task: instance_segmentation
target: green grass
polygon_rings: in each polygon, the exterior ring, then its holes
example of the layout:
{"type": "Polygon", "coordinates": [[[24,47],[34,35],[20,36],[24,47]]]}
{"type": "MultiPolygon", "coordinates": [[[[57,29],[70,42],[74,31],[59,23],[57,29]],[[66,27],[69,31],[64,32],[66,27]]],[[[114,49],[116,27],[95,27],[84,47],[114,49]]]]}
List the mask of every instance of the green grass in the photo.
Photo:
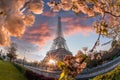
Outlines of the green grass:
{"type": "Polygon", "coordinates": [[[12,63],[3,61],[0,60],[0,80],[27,80],[24,76],[12,63]]]}

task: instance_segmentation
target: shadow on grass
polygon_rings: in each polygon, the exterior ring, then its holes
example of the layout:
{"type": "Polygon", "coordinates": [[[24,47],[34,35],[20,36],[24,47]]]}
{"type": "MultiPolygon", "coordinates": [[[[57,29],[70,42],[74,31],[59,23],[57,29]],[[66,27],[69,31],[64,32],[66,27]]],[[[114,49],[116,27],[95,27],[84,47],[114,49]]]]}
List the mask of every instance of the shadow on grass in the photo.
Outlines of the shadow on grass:
{"type": "Polygon", "coordinates": [[[27,79],[28,80],[58,80],[52,77],[46,77],[43,75],[38,74],[28,69],[27,69],[22,66],[18,64],[12,64],[24,75],[27,79]]]}

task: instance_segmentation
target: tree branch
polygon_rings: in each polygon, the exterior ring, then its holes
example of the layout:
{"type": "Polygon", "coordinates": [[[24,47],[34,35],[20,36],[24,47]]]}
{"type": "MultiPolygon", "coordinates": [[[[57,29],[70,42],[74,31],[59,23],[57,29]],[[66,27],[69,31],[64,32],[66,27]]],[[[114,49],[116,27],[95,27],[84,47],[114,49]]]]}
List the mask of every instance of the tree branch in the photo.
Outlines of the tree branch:
{"type": "Polygon", "coordinates": [[[99,39],[100,41],[101,34],[102,33],[100,33],[97,40],[96,41],[93,47],[90,51],[91,52],[93,52],[98,43],[99,39]]]}
{"type": "Polygon", "coordinates": [[[116,15],[110,12],[106,11],[104,12],[108,14],[109,14],[115,17],[120,17],[120,15],[116,15]]]}

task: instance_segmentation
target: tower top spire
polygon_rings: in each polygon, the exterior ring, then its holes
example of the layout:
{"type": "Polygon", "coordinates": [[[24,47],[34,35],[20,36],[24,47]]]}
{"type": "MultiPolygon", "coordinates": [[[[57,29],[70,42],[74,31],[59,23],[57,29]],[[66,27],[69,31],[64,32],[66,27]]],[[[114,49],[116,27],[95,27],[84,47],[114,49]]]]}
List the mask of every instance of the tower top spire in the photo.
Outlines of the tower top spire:
{"type": "Polygon", "coordinates": [[[53,44],[51,48],[51,50],[55,50],[61,48],[65,48],[63,49],[69,50],[67,46],[66,41],[63,36],[61,22],[61,17],[58,17],[58,21],[57,30],[57,34],[55,39],[54,40],[53,44]]]}
{"type": "Polygon", "coordinates": [[[58,24],[57,33],[57,37],[63,37],[62,29],[61,24],[61,18],[62,17],[58,16],[58,24]]]}

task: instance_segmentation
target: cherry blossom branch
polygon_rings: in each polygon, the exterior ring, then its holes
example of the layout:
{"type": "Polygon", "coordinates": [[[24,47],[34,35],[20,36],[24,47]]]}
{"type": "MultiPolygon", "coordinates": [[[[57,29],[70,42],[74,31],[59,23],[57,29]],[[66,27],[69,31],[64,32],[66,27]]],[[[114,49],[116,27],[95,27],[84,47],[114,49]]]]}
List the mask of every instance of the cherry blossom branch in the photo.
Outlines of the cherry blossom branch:
{"type": "Polygon", "coordinates": [[[115,17],[120,17],[120,15],[116,15],[110,12],[106,11],[104,12],[108,14],[109,14],[115,17]]]}
{"type": "Polygon", "coordinates": [[[101,34],[102,33],[100,33],[97,40],[96,41],[93,47],[90,51],[91,52],[93,52],[97,45],[99,40],[100,40],[101,34]]]}

